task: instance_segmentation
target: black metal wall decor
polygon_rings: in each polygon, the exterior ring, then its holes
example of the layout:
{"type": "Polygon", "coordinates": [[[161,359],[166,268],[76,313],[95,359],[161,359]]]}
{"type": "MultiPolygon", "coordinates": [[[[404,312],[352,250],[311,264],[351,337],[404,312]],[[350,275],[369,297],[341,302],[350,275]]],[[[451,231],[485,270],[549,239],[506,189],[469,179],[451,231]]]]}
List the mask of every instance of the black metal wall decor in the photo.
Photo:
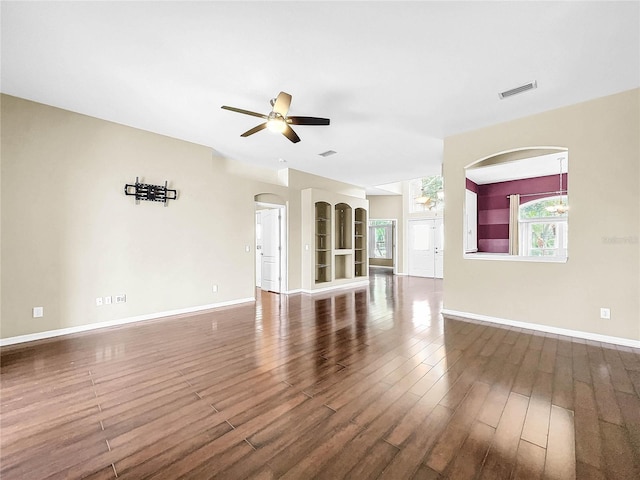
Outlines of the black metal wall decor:
{"type": "Polygon", "coordinates": [[[139,183],[138,176],[136,178],[135,184],[125,184],[124,193],[129,196],[134,196],[138,205],[140,200],[162,202],[163,202],[166,207],[168,200],[173,200],[177,199],[177,190],[168,189],[166,180],[164,186],[139,183]]]}

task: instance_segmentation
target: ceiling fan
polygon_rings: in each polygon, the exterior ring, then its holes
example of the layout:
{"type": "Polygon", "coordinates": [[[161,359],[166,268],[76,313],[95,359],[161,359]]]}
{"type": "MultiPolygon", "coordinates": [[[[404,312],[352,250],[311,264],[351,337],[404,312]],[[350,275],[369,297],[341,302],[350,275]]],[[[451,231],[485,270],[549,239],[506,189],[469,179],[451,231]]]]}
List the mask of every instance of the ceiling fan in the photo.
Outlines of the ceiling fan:
{"type": "Polygon", "coordinates": [[[227,106],[223,106],[220,108],[265,119],[265,122],[241,134],[242,137],[247,137],[264,129],[267,128],[275,132],[281,133],[288,138],[291,142],[296,143],[300,141],[299,137],[289,125],[330,125],[330,119],[324,118],[300,116],[287,116],[292,98],[290,94],[281,91],[276,98],[271,100],[272,111],[267,115],[233,107],[227,106]]]}

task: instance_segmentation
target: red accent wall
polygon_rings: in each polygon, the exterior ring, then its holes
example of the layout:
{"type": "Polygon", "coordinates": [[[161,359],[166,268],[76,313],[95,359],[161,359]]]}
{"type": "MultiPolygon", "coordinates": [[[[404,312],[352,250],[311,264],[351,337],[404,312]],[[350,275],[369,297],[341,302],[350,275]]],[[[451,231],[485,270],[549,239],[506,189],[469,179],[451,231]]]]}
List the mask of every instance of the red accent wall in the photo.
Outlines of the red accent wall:
{"type": "MultiPolygon", "coordinates": [[[[543,192],[554,192],[559,189],[559,179],[558,175],[540,177],[489,184],[478,185],[478,252],[508,253],[509,231],[509,200],[506,195],[515,194],[527,194],[543,192]]],[[[544,195],[538,195],[521,198],[521,204],[542,198],[555,196],[555,193],[544,195]]],[[[568,174],[563,174],[562,186],[567,190],[568,174]]],[[[468,178],[466,187],[471,190],[468,178]]]]}
{"type": "Polygon", "coordinates": [[[477,194],[478,192],[478,185],[474,182],[471,180],[467,178],[466,181],[466,189],[471,191],[477,194]]]}

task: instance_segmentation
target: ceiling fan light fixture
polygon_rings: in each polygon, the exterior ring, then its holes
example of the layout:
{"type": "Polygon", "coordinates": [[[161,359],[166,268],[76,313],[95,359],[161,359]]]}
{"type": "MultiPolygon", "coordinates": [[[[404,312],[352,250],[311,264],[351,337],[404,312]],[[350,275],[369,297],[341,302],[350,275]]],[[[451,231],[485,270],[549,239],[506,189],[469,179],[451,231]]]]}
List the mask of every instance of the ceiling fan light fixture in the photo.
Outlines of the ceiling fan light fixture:
{"type": "Polygon", "coordinates": [[[240,137],[248,137],[264,129],[268,129],[274,132],[283,134],[287,139],[293,143],[300,143],[300,138],[290,125],[330,125],[330,119],[317,117],[299,116],[289,116],[288,114],[292,96],[285,92],[280,92],[274,101],[270,101],[273,109],[268,115],[238,108],[224,105],[220,108],[243,114],[258,117],[267,121],[258,125],[241,134],[240,137]]]}
{"type": "Polygon", "coordinates": [[[284,119],[282,118],[274,117],[276,118],[270,118],[267,122],[267,128],[271,131],[277,133],[283,133],[285,130],[287,125],[284,119]]]}
{"type": "Polygon", "coordinates": [[[565,203],[563,196],[567,192],[563,188],[562,178],[563,172],[563,163],[564,157],[558,158],[560,164],[559,183],[559,188],[558,193],[560,197],[557,202],[544,208],[546,209],[546,211],[556,214],[563,215],[567,213],[570,207],[565,203]]]}
{"type": "Polygon", "coordinates": [[[551,205],[546,207],[546,210],[551,213],[564,214],[569,210],[568,206],[561,202],[557,204],[551,205]]]}

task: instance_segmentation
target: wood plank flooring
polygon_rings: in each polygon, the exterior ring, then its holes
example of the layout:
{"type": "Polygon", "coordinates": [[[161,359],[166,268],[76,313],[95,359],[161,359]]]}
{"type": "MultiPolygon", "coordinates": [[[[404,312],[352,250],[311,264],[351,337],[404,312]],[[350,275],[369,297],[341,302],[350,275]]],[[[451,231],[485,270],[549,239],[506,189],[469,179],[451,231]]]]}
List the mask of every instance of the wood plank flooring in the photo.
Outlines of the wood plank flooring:
{"type": "Polygon", "coordinates": [[[442,281],[389,275],[380,270],[372,272],[370,287],[324,294],[281,296],[259,292],[259,302],[192,315],[152,321],[31,344],[4,348],[1,355],[0,474],[1,479],[118,478],[331,479],[640,479],[640,350],[440,316],[442,281]]]}

